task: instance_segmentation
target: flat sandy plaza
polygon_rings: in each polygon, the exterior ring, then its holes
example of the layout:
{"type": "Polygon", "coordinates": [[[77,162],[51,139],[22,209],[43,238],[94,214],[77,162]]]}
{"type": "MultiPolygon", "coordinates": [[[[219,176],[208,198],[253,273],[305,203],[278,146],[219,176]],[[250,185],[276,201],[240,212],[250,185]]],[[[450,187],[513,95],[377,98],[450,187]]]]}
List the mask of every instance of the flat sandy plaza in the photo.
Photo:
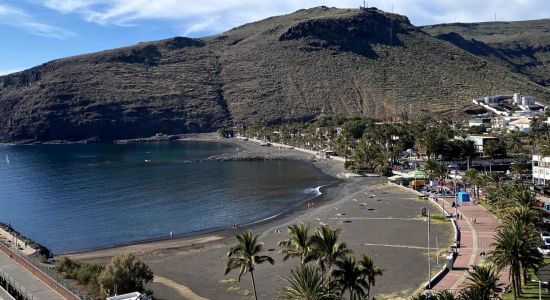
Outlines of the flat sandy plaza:
{"type": "MultiPolygon", "coordinates": [[[[322,196],[318,197],[313,208],[308,208],[306,203],[302,208],[276,220],[252,226],[254,232],[260,234],[268,254],[276,260],[275,265],[259,265],[255,272],[259,297],[263,299],[275,299],[277,290],[284,284],[282,277],[286,277],[296,261],[283,262],[276,242],[287,238],[286,226],[298,222],[310,223],[313,230],[321,223],[342,228],[341,240],[346,242],[357,257],[364,252],[374,258],[376,266],[384,270],[384,275],[377,279],[373,292],[378,298],[396,299],[410,295],[428,279],[427,240],[427,221],[419,215],[422,207],[430,208],[433,215],[442,215],[441,211],[427,200],[417,200],[415,194],[400,187],[381,183],[382,178],[357,178],[326,188],[322,196]]],[[[237,273],[230,273],[227,277],[223,275],[226,259],[225,253],[234,241],[233,235],[244,229],[223,232],[198,237],[123,247],[73,255],[77,258],[105,261],[110,256],[127,251],[137,253],[151,266],[157,277],[150,287],[158,298],[165,299],[245,299],[251,288],[249,277],[244,275],[240,284],[236,284],[237,273]]],[[[433,221],[431,227],[432,264],[435,264],[436,236],[440,253],[445,254],[451,242],[452,230],[451,222],[433,221]]]]}

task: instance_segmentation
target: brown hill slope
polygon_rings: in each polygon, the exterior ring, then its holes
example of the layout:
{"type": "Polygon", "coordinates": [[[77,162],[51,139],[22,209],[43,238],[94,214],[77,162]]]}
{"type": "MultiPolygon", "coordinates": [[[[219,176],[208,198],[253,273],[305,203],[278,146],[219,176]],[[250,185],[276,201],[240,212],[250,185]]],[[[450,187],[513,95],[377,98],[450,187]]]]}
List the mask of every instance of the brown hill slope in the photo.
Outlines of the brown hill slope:
{"type": "Polygon", "coordinates": [[[492,22],[465,24],[461,23],[445,24],[421,27],[424,31],[434,36],[447,41],[471,53],[503,66],[514,72],[523,74],[536,83],[549,87],[550,83],[550,19],[513,22],[492,22]]]}
{"type": "Polygon", "coordinates": [[[413,113],[413,117],[451,112],[455,106],[464,107],[476,96],[517,91],[530,93],[542,99],[550,97],[549,90],[497,64],[492,63],[429,35],[410,24],[406,17],[386,13],[373,9],[363,10],[318,7],[245,25],[216,36],[200,39],[176,38],[54,61],[16,74],[0,77],[0,141],[17,141],[79,140],[93,138],[101,140],[147,136],[158,132],[175,133],[215,130],[220,127],[253,122],[278,122],[312,119],[319,115],[356,115],[389,118],[413,113]]]}

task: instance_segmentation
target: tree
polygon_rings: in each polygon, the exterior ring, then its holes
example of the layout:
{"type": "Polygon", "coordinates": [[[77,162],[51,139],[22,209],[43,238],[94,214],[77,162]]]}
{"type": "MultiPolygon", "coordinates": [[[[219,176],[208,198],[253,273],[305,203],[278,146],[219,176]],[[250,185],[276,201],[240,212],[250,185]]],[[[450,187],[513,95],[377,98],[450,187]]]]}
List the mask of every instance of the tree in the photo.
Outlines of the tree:
{"type": "Polygon", "coordinates": [[[256,264],[260,264],[266,262],[268,262],[273,265],[274,261],[270,256],[260,255],[263,251],[263,246],[258,240],[258,235],[254,236],[251,231],[246,231],[240,235],[236,235],[236,237],[238,244],[231,248],[227,254],[228,259],[225,271],[226,276],[232,269],[239,269],[239,275],[238,280],[240,281],[242,275],[248,272],[250,273],[252,282],[255,299],[257,300],[257,295],[255,281],[253,272],[256,264]]]}
{"type": "Polygon", "coordinates": [[[305,260],[307,256],[311,250],[311,240],[309,234],[309,224],[305,226],[302,222],[297,224],[294,224],[288,227],[289,238],[278,243],[279,246],[284,248],[278,252],[284,255],[284,262],[290,258],[299,257],[301,264],[305,264],[305,260]]]}
{"type": "Polygon", "coordinates": [[[524,140],[527,136],[526,134],[520,131],[513,131],[505,136],[504,140],[507,152],[510,153],[525,153],[526,150],[523,144],[524,140]]]}
{"type": "Polygon", "coordinates": [[[498,270],[494,266],[490,264],[484,265],[473,265],[472,270],[468,270],[468,276],[467,278],[469,281],[467,288],[468,289],[476,290],[478,295],[482,297],[478,300],[488,300],[496,298],[501,291],[501,284],[498,283],[498,270]]]}
{"type": "Polygon", "coordinates": [[[493,158],[499,155],[506,155],[506,149],[502,142],[492,139],[487,141],[485,145],[483,146],[483,150],[484,154],[492,158],[493,158]]]}
{"type": "Polygon", "coordinates": [[[481,177],[479,173],[476,169],[471,168],[471,169],[466,170],[463,177],[464,181],[465,181],[473,186],[474,195],[478,200],[479,198],[479,187],[481,179],[481,177]]]}
{"type": "Polygon", "coordinates": [[[377,276],[383,276],[383,270],[376,267],[372,258],[367,255],[363,254],[360,261],[358,263],[362,273],[365,278],[366,286],[365,285],[366,291],[366,298],[368,299],[370,295],[371,286],[375,286],[375,280],[377,276]]]}
{"type": "Polygon", "coordinates": [[[349,292],[349,299],[354,300],[358,298],[361,299],[366,295],[364,289],[367,285],[365,278],[360,265],[356,261],[354,257],[350,255],[346,255],[343,259],[335,261],[335,264],[337,268],[332,271],[333,284],[336,284],[341,290],[343,295],[346,290],[349,292]]]}
{"type": "Polygon", "coordinates": [[[312,250],[308,255],[304,261],[308,262],[316,259],[318,265],[323,273],[324,275],[328,271],[329,276],[331,274],[332,268],[336,260],[342,258],[347,254],[351,253],[351,251],[344,242],[340,243],[338,239],[341,229],[333,229],[328,225],[317,227],[316,234],[311,237],[312,250]]]}
{"type": "Polygon", "coordinates": [[[145,284],[153,280],[153,273],[147,265],[140,259],[136,259],[135,255],[131,254],[122,254],[113,258],[101,273],[98,280],[102,291],[110,295],[114,295],[115,291],[119,294],[134,292],[136,291],[143,292],[145,284]]]}
{"type": "Polygon", "coordinates": [[[541,242],[540,237],[536,231],[534,232],[528,228],[519,220],[514,219],[505,223],[500,227],[495,236],[494,250],[490,253],[489,258],[497,267],[501,269],[505,267],[509,267],[509,275],[514,291],[514,300],[521,294],[521,272],[529,267],[538,268],[543,262],[542,254],[537,249],[541,242]]]}
{"type": "MultiPolygon", "coordinates": [[[[451,292],[444,290],[446,291],[440,291],[434,294],[430,293],[432,292],[427,292],[431,295],[429,298],[427,294],[423,294],[417,293],[410,297],[410,300],[425,300],[429,299],[434,300],[453,300],[462,299],[460,298],[456,298],[451,292]]],[[[470,299],[473,300],[478,300],[478,298],[473,298],[475,299],[470,299]]]]}
{"type": "Polygon", "coordinates": [[[436,178],[439,180],[441,180],[445,178],[447,174],[447,169],[436,161],[434,160],[428,159],[424,165],[424,169],[428,174],[430,178],[436,178]]]}
{"type": "Polygon", "coordinates": [[[545,139],[541,145],[539,149],[538,154],[542,157],[546,157],[550,156],[550,139],[545,139]]]}
{"type": "Polygon", "coordinates": [[[300,265],[291,271],[290,277],[284,279],[288,284],[279,291],[279,299],[286,300],[323,300],[334,299],[336,295],[330,290],[328,284],[323,277],[321,272],[318,267],[305,265],[300,265]]]}
{"type": "Polygon", "coordinates": [[[512,175],[513,175],[517,178],[522,179],[525,174],[529,171],[529,167],[527,164],[523,163],[516,163],[512,165],[510,170],[512,175]]]}

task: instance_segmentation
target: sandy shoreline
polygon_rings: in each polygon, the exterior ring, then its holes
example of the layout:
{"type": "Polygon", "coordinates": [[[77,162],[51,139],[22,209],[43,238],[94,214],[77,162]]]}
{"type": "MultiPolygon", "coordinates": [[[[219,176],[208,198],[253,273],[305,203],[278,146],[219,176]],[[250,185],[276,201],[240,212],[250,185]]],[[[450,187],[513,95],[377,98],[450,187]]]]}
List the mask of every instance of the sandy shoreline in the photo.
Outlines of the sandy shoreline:
{"type": "MultiPolygon", "coordinates": [[[[275,218],[239,228],[219,231],[191,236],[140,243],[67,255],[72,258],[103,262],[118,254],[128,252],[134,253],[144,260],[162,280],[154,282],[149,285],[159,299],[194,299],[201,297],[208,299],[243,299],[249,290],[249,279],[244,276],[240,285],[233,280],[235,274],[225,277],[222,272],[225,265],[225,252],[233,243],[234,235],[248,229],[260,235],[268,254],[277,260],[275,266],[259,266],[257,277],[262,282],[258,296],[263,299],[273,299],[277,290],[283,282],[281,278],[287,275],[294,262],[283,262],[277,252],[277,242],[286,238],[286,227],[292,223],[301,222],[311,223],[312,230],[321,223],[342,228],[342,238],[356,254],[367,253],[374,257],[376,264],[387,271],[378,281],[374,291],[381,299],[397,299],[404,298],[418,288],[425,279],[417,274],[425,269],[425,236],[423,220],[418,217],[419,208],[433,204],[417,200],[414,194],[408,191],[382,184],[385,178],[367,178],[335,179],[345,171],[342,162],[334,160],[315,161],[313,155],[293,150],[270,147],[262,147],[254,142],[231,139],[221,139],[211,135],[187,137],[183,140],[210,141],[228,143],[235,146],[233,150],[210,159],[217,160],[241,160],[274,159],[301,160],[311,162],[322,172],[335,178],[334,183],[322,189],[323,194],[313,199],[315,207],[309,209],[306,204],[288,210],[275,218]],[[367,203],[370,211],[366,213],[357,203],[367,203]],[[336,218],[335,213],[343,214],[336,218]]],[[[451,224],[440,224],[431,229],[439,236],[440,248],[446,248],[451,240],[451,224]]]]}
{"type": "MultiPolygon", "coordinates": [[[[296,150],[276,147],[261,147],[258,142],[240,140],[235,138],[220,138],[215,132],[207,134],[195,134],[185,135],[181,138],[171,142],[186,141],[193,141],[222,143],[233,146],[230,150],[224,153],[207,158],[209,160],[221,162],[228,161],[284,160],[290,160],[303,161],[311,164],[320,172],[333,179],[327,184],[320,187],[321,195],[307,201],[318,201],[322,203],[323,195],[328,187],[333,188],[343,183],[342,175],[346,171],[341,161],[329,159],[325,160],[317,160],[314,155],[296,150]]],[[[117,244],[110,246],[71,252],[61,253],[57,256],[69,256],[94,253],[94,255],[107,256],[124,251],[141,253],[158,249],[185,247],[192,241],[199,239],[205,241],[209,240],[211,236],[225,237],[234,235],[234,230],[230,228],[218,228],[178,235],[169,240],[168,236],[117,244]]],[[[295,206],[282,210],[275,215],[259,220],[255,220],[248,223],[236,223],[242,229],[253,229],[258,226],[269,224],[297,211],[304,210],[301,203],[295,206]]],[[[139,143],[156,142],[154,141],[139,141],[139,143]]]]}

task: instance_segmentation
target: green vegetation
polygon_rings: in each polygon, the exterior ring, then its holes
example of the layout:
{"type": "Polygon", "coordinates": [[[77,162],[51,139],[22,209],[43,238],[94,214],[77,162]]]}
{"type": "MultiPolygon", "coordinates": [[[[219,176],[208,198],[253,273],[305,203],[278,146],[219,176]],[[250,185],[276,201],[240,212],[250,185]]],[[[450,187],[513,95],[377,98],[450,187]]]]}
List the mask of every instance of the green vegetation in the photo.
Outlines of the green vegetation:
{"type": "MultiPolygon", "coordinates": [[[[516,298],[522,300],[533,299],[539,299],[539,287],[538,282],[528,281],[522,288],[522,294],[516,298]]],[[[542,292],[541,290],[541,295],[542,299],[550,299],[550,295],[546,294],[546,288],[541,286],[542,292]]],[[[538,280],[533,269],[531,267],[528,271],[529,278],[536,279],[538,280]]],[[[509,293],[504,295],[503,300],[510,300],[514,299],[514,293],[509,293]]],[[[546,258],[543,263],[547,264],[550,263],[550,258],[546,258]]]]}
{"type": "Polygon", "coordinates": [[[137,259],[133,254],[124,254],[114,257],[101,273],[98,279],[103,293],[110,295],[114,295],[115,293],[122,294],[138,291],[145,292],[144,285],[153,280],[153,273],[145,263],[141,259],[137,259]]]}
{"type": "Polygon", "coordinates": [[[88,262],[79,262],[66,257],[61,258],[57,264],[57,270],[68,279],[74,280],[88,292],[95,299],[104,299],[106,295],[122,294],[136,291],[145,292],[144,284],[153,280],[153,272],[141,260],[136,258],[133,254],[123,254],[113,258],[109,264],[105,266],[99,264],[88,262]]]}
{"type": "MultiPolygon", "coordinates": [[[[370,289],[376,282],[376,277],[382,276],[382,270],[376,267],[373,260],[369,256],[362,254],[359,261],[351,255],[352,251],[348,249],[346,243],[339,241],[340,229],[333,229],[327,225],[318,227],[313,235],[309,235],[309,225],[298,223],[288,227],[289,238],[278,243],[282,249],[278,252],[284,256],[283,261],[295,258],[300,259],[300,264],[290,271],[289,277],[285,278],[286,285],[278,291],[278,299],[311,300],[331,299],[335,300],[344,299],[346,295],[352,300],[359,299],[370,299],[370,289]]],[[[229,250],[226,270],[226,274],[235,269],[240,269],[239,280],[244,273],[250,272],[255,296],[256,298],[256,287],[253,273],[255,264],[266,262],[274,263],[271,257],[261,255],[262,247],[258,237],[249,231],[237,236],[238,244],[229,250]]]]}
{"type": "Polygon", "coordinates": [[[263,250],[263,246],[258,240],[258,236],[254,236],[250,231],[247,231],[242,234],[236,236],[238,243],[237,245],[231,248],[227,254],[228,259],[225,271],[226,276],[231,270],[239,269],[239,282],[242,275],[246,273],[250,273],[253,287],[254,297],[257,300],[256,286],[254,276],[254,269],[256,264],[267,262],[274,264],[274,260],[270,256],[260,255],[263,250]]]}
{"type": "Polygon", "coordinates": [[[462,131],[454,124],[444,121],[436,122],[418,121],[410,123],[398,123],[394,124],[382,123],[370,118],[349,118],[337,117],[335,118],[320,118],[311,123],[296,123],[268,126],[249,126],[242,132],[246,135],[303,148],[311,149],[316,151],[328,149],[333,151],[338,155],[346,159],[345,167],[353,171],[387,174],[402,156],[403,152],[409,149],[413,149],[420,153],[424,153],[431,159],[463,159],[476,156],[476,149],[474,143],[466,138],[462,131]]]}

